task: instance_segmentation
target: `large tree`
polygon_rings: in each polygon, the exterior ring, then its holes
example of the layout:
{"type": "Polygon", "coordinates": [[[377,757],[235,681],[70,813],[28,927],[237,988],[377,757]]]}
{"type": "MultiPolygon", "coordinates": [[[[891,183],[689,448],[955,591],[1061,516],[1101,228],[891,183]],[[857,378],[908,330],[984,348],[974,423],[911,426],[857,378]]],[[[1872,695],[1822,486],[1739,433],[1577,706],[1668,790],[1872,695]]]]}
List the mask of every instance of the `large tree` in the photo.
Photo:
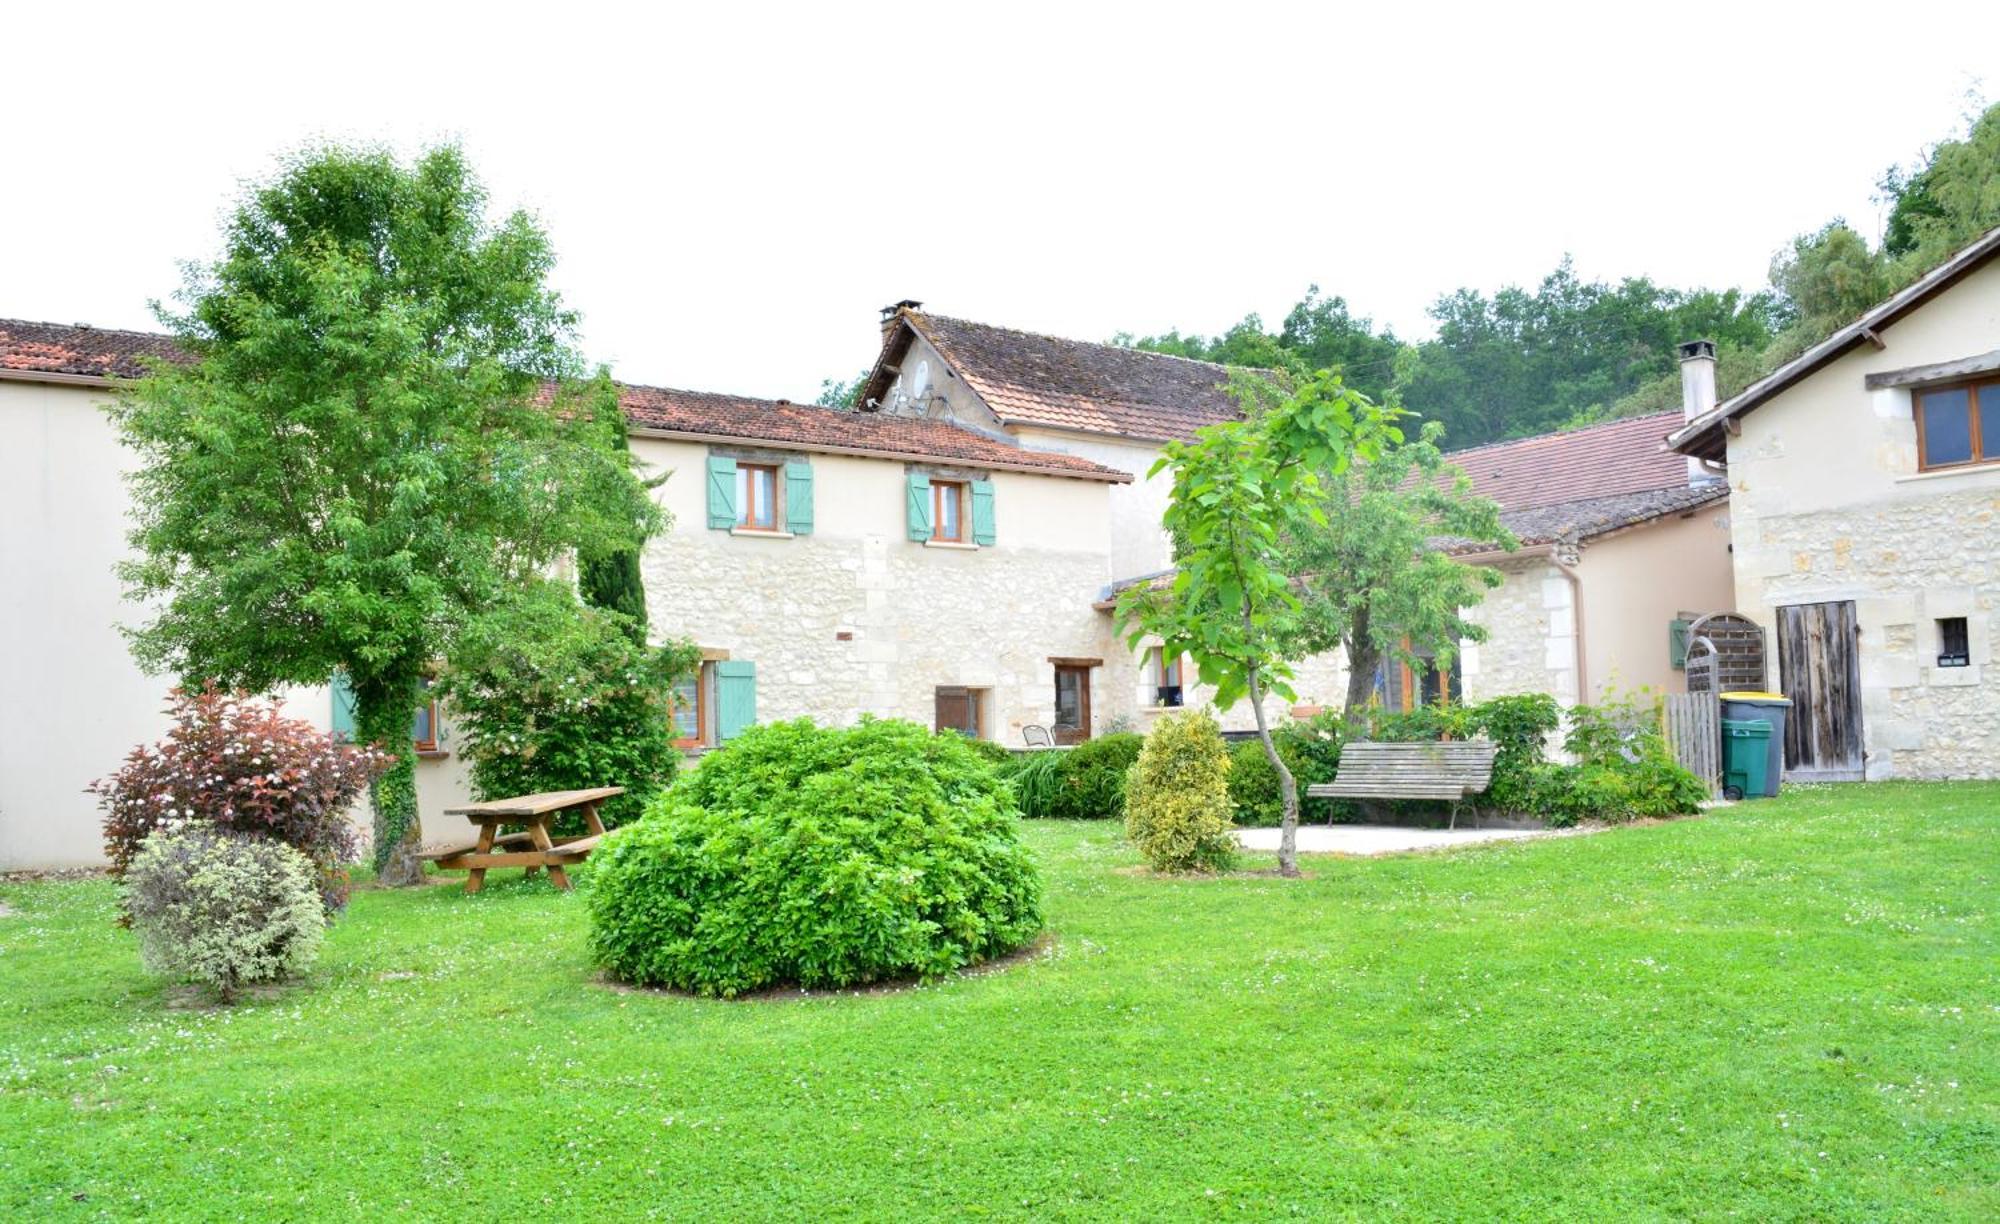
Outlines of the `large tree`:
{"type": "Polygon", "coordinates": [[[1340,510],[1325,477],[1339,478],[1356,461],[1367,462],[1400,437],[1387,413],[1344,384],[1336,372],[1321,371],[1276,381],[1244,371],[1232,377],[1231,388],[1245,409],[1242,419],[1205,427],[1190,441],[1170,442],[1152,472],[1171,468],[1173,484],[1163,522],[1175,543],[1176,576],[1164,590],[1145,583],[1125,590],[1117,604],[1118,619],[1134,650],[1148,634],[1160,636],[1167,657],[1192,657],[1202,683],[1214,686],[1216,704],[1225,709],[1246,697],[1250,702],[1265,755],[1279,777],[1284,806],[1279,857],[1281,874],[1297,876],[1296,841],[1298,797],[1295,779],[1276,750],[1262,704],[1267,693],[1289,699],[1300,602],[1286,568],[1286,524],[1325,523],[1340,510]]]}
{"type": "Polygon", "coordinates": [[[341,669],[355,693],[358,738],[394,751],[399,763],[374,785],[375,859],[387,883],[420,879],[411,725],[423,681],[461,623],[567,553],[589,562],[642,541],[659,519],[624,454],[603,445],[618,402],[607,377],[580,386],[573,317],[545,282],[554,258],[544,232],[523,212],[491,224],[484,191],[457,147],[435,148],[407,166],[382,150],[329,147],[300,154],[244,196],[227,223],[221,259],[189,270],[182,310],[159,309],[192,361],[164,364],[130,386],[111,415],[139,459],[128,588],[154,615],[132,634],[136,657],[150,668],[260,691],[282,684],[320,684],[341,669]]]}
{"type": "Polygon", "coordinates": [[[1485,629],[1465,617],[1501,579],[1492,569],[1465,563],[1435,545],[1443,536],[1513,548],[1515,540],[1500,522],[1498,504],[1473,492],[1466,474],[1449,464],[1437,445],[1442,427],[1432,421],[1412,440],[1383,446],[1371,461],[1320,475],[1333,511],[1320,521],[1296,520],[1283,533],[1282,564],[1297,578],[1302,603],[1286,640],[1288,653],[1302,657],[1342,648],[1349,668],[1345,710],[1350,719],[1371,700],[1377,668],[1385,659],[1419,666],[1426,656],[1438,666],[1449,666],[1461,640],[1483,641],[1485,629]]]}

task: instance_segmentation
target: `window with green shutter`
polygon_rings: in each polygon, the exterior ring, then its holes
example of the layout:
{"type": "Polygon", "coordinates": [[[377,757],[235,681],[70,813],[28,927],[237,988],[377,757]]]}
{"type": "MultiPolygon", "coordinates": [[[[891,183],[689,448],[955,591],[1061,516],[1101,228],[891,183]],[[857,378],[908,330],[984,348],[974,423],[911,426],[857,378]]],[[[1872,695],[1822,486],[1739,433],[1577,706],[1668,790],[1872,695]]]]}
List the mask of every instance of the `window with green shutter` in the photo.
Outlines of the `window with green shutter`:
{"type": "Polygon", "coordinates": [[[786,463],[784,469],[785,488],[784,499],[785,529],[795,535],[806,535],[812,533],[814,517],[813,488],[813,475],[811,463],[805,460],[793,460],[786,463]]]}
{"type": "Polygon", "coordinates": [[[930,539],[933,534],[931,484],[929,475],[919,472],[909,472],[907,479],[907,526],[908,538],[914,541],[924,541],[930,539]]]}
{"type": "Polygon", "coordinates": [[[710,455],[707,459],[707,512],[708,526],[712,529],[729,530],[737,525],[737,464],[735,459],[726,456],[710,455]]]}
{"type": "Polygon", "coordinates": [[[989,479],[971,481],[970,489],[972,528],[972,542],[981,546],[990,546],[995,543],[996,537],[993,482],[989,479]]]}
{"type": "Polygon", "coordinates": [[[718,739],[723,742],[731,740],[756,721],[755,665],[751,661],[725,660],[714,663],[714,673],[717,711],[716,730],[718,739]]]}
{"type": "Polygon", "coordinates": [[[356,711],[355,694],[344,670],[335,670],[330,680],[331,702],[330,730],[335,737],[345,742],[353,742],[356,734],[356,711]]]}

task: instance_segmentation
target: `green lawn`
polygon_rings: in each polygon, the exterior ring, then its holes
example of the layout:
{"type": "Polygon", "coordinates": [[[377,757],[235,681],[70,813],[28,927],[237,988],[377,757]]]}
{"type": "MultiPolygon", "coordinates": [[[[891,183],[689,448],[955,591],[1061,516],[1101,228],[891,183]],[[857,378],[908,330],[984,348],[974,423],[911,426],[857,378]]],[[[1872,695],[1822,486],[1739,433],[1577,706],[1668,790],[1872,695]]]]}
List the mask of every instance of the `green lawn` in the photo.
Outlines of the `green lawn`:
{"type": "Polygon", "coordinates": [[[608,990],[587,969],[581,904],[541,885],[358,893],[312,985],[222,1011],[189,1006],[142,974],[107,882],[0,886],[15,915],[0,919],[0,1217],[335,1218],[379,1207],[414,1217],[1241,1216],[1996,1218],[2000,1199],[2000,785],[1823,787],[1678,823],[1392,860],[1310,860],[1310,880],[1163,881],[1139,876],[1114,824],[1028,827],[1050,879],[1051,952],[1005,971],[892,994],[726,1003],[608,990]]]}

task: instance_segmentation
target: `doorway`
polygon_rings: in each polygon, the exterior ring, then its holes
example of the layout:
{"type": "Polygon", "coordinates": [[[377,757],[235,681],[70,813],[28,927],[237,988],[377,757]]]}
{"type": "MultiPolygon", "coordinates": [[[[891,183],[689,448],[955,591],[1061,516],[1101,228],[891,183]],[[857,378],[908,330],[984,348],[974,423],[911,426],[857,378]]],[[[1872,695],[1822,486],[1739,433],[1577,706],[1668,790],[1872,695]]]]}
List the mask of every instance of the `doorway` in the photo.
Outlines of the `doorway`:
{"type": "Polygon", "coordinates": [[[1090,708],[1090,667],[1071,664],[1057,664],[1054,671],[1055,693],[1055,715],[1052,731],[1057,745],[1072,745],[1089,739],[1091,723],[1090,708]]]}
{"type": "Polygon", "coordinates": [[[1858,670],[1858,620],[1853,600],[1777,607],[1777,629],[1781,691],[1793,703],[1786,722],[1784,750],[1786,778],[1804,782],[1860,781],[1864,776],[1863,728],[1858,670]]]}

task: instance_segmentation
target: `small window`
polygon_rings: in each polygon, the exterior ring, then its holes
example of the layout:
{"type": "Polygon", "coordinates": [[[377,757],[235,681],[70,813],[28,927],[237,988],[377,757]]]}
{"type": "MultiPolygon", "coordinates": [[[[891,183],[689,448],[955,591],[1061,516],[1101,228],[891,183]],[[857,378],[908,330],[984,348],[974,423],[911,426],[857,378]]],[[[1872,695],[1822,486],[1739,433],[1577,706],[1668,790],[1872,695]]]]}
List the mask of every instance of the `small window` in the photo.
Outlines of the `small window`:
{"type": "Polygon", "coordinates": [[[1914,404],[1921,471],[2000,460],[2000,381],[1933,388],[1917,391],[1914,404]]]}
{"type": "Polygon", "coordinates": [[[935,480],[931,483],[933,503],[933,539],[942,542],[966,542],[964,505],[966,487],[963,482],[939,481],[935,480]]]}
{"type": "Polygon", "coordinates": [[[693,672],[677,681],[672,691],[670,709],[675,747],[685,750],[697,749],[708,744],[709,711],[706,698],[710,665],[704,662],[693,672]]]}
{"type": "Polygon", "coordinates": [[[1964,617],[1950,617],[1937,619],[1939,651],[1937,661],[1938,667],[1969,667],[1970,659],[1968,620],[1964,617]]]}
{"type": "Polygon", "coordinates": [[[1181,706],[1184,699],[1182,683],[1183,661],[1179,655],[1169,658],[1165,656],[1163,647],[1153,647],[1149,653],[1148,664],[1149,675],[1154,691],[1154,704],[1158,706],[1181,706]]]}
{"type": "Polygon", "coordinates": [[[414,750],[420,753],[435,753],[439,751],[438,731],[439,725],[438,706],[436,701],[427,695],[434,682],[427,678],[422,683],[423,696],[413,718],[412,735],[414,750]]]}
{"type": "Polygon", "coordinates": [[[736,475],[737,526],[743,529],[777,531],[779,522],[778,506],[779,471],[775,465],[747,464],[738,463],[736,475]]]}
{"type": "Polygon", "coordinates": [[[983,737],[980,694],[979,690],[955,686],[942,686],[935,689],[935,729],[939,731],[955,731],[969,738],[978,739],[983,737]]]}

